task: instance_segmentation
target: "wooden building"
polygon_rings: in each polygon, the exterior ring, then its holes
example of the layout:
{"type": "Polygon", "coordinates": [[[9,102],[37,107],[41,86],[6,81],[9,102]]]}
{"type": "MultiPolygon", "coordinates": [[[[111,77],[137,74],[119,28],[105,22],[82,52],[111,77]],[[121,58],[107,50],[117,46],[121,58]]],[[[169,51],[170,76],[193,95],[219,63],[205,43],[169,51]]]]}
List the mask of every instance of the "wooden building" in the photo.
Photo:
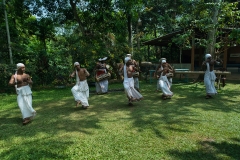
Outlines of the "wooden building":
{"type": "MultiPolygon", "coordinates": [[[[187,63],[191,65],[190,70],[193,71],[197,68],[201,66],[203,60],[205,48],[195,46],[195,38],[202,38],[207,35],[199,32],[200,31],[195,30],[195,34],[192,39],[191,49],[183,49],[181,52],[181,60],[180,62],[184,64],[187,63]]],[[[223,54],[222,52],[223,65],[222,67],[227,69],[234,68],[239,72],[240,72],[240,45],[234,45],[228,46],[227,45],[223,46],[223,54]]],[[[151,47],[149,46],[154,46],[165,47],[169,46],[169,43],[172,43],[172,39],[178,35],[179,34],[183,33],[184,32],[180,30],[180,31],[173,32],[157,38],[141,43],[144,45],[147,45],[149,49],[151,47]]],[[[226,29],[225,35],[227,38],[227,33],[229,33],[230,29],[226,29]]]]}

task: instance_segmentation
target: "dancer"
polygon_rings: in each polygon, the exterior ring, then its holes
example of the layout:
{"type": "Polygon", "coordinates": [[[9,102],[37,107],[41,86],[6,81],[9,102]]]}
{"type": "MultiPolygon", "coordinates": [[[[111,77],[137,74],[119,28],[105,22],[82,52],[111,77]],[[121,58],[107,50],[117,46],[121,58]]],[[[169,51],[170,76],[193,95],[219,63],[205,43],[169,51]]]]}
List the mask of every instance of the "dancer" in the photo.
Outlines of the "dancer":
{"type": "Polygon", "coordinates": [[[132,62],[130,58],[131,57],[127,57],[125,58],[124,73],[124,81],[123,83],[126,95],[127,95],[128,100],[128,104],[131,105],[132,105],[132,102],[141,100],[142,98],[143,100],[143,96],[134,88],[134,82],[132,74],[133,70],[132,62]]]}
{"type": "Polygon", "coordinates": [[[14,75],[12,75],[10,80],[8,84],[12,86],[15,85],[15,87],[17,95],[17,102],[22,114],[23,121],[23,125],[28,124],[36,114],[36,111],[33,109],[32,104],[32,93],[31,89],[29,85],[32,85],[33,83],[30,76],[29,75],[25,73],[25,65],[22,63],[18,63],[17,66],[17,70],[14,75]]]}
{"type": "Polygon", "coordinates": [[[76,84],[71,90],[72,93],[76,102],[76,107],[78,107],[81,103],[83,108],[85,109],[89,107],[88,99],[89,97],[89,87],[87,82],[87,78],[90,74],[89,73],[85,68],[81,68],[79,62],[75,62],[74,64],[75,70],[70,76],[71,77],[76,77],[76,84]]]}
{"type": "Polygon", "coordinates": [[[96,68],[95,71],[96,71],[95,75],[96,83],[95,82],[96,89],[96,93],[99,94],[104,94],[108,93],[108,78],[110,78],[110,74],[105,61],[107,60],[107,57],[103,58],[100,58],[98,63],[97,64],[95,68],[96,68]]]}
{"type": "Polygon", "coordinates": [[[211,54],[206,54],[205,56],[205,60],[202,64],[203,70],[205,70],[204,78],[204,82],[206,89],[206,97],[204,98],[208,99],[213,97],[211,96],[217,94],[216,87],[215,89],[215,84],[216,76],[213,70],[214,70],[214,64],[218,64],[218,65],[222,62],[220,59],[219,61],[213,60],[211,54]],[[219,62],[220,60],[221,62],[219,62]]]}
{"type": "Polygon", "coordinates": [[[159,69],[160,67],[162,71],[163,68],[163,65],[168,67],[170,70],[170,72],[166,75],[170,85],[170,89],[172,85],[172,79],[174,71],[174,69],[170,64],[166,62],[166,58],[162,58],[159,60],[159,64],[156,69],[154,74],[155,74],[156,79],[157,77],[157,91],[160,90],[161,90],[159,83],[160,77],[161,76],[157,73],[159,69]]]}
{"type": "Polygon", "coordinates": [[[171,98],[173,95],[173,91],[172,93],[170,89],[171,87],[170,83],[167,77],[167,75],[169,72],[173,72],[172,71],[168,66],[165,60],[162,60],[162,68],[159,68],[157,73],[161,75],[160,76],[158,83],[159,83],[159,86],[163,93],[162,95],[162,99],[164,99],[164,100],[168,98],[171,98]]]}
{"type": "Polygon", "coordinates": [[[136,60],[132,59],[132,55],[131,54],[127,54],[126,57],[129,57],[131,59],[132,63],[133,71],[132,70],[133,74],[134,84],[134,88],[139,92],[140,92],[139,83],[139,75],[140,69],[139,65],[136,60]]]}

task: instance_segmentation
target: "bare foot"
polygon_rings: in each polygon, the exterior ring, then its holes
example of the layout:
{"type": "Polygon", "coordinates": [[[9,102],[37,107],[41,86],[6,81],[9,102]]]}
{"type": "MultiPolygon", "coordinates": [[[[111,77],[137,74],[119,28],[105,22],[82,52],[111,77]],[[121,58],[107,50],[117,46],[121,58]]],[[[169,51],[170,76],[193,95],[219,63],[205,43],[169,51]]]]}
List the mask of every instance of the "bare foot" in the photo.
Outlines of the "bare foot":
{"type": "Polygon", "coordinates": [[[81,103],[79,100],[76,104],[76,107],[78,107],[81,103]]]}
{"type": "Polygon", "coordinates": [[[31,119],[29,118],[25,118],[23,122],[23,125],[25,125],[31,122],[31,119]]]}

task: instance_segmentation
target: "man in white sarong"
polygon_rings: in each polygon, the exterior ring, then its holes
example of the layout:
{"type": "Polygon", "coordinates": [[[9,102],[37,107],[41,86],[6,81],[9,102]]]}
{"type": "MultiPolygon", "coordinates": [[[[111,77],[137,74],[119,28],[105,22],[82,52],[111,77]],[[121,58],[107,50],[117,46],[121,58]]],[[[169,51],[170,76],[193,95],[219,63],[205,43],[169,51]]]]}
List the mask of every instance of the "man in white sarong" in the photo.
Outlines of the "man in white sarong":
{"type": "Polygon", "coordinates": [[[81,103],[83,108],[85,109],[89,107],[88,99],[89,97],[89,89],[86,77],[88,77],[90,75],[88,71],[84,68],[81,68],[79,62],[75,62],[74,65],[74,66],[76,70],[69,76],[72,77],[76,77],[76,84],[71,90],[72,93],[76,102],[76,107],[78,107],[81,103]]]}
{"type": "MultiPolygon", "coordinates": [[[[105,62],[107,59],[107,57],[103,58],[100,58],[98,63],[97,63],[95,71],[96,71],[95,76],[96,78],[103,75],[104,74],[108,73],[108,68],[105,66],[107,66],[105,62]]],[[[96,81],[95,85],[96,87],[96,93],[99,94],[104,94],[108,93],[108,80],[107,78],[99,81],[96,81]]]]}
{"type": "MultiPolygon", "coordinates": [[[[138,72],[139,73],[140,72],[139,65],[136,60],[132,59],[132,55],[131,54],[127,54],[126,57],[128,57],[132,60],[133,72],[138,72]]],[[[139,84],[139,80],[138,76],[133,76],[134,82],[134,87],[139,93],[140,91],[139,84]]]]}
{"type": "Polygon", "coordinates": [[[125,60],[125,64],[123,69],[124,71],[124,81],[123,83],[126,95],[127,95],[128,100],[128,104],[131,105],[132,105],[132,102],[141,100],[142,98],[143,100],[143,96],[134,88],[134,82],[132,74],[133,71],[132,62],[130,58],[131,57],[126,57],[125,60]]]}
{"type": "Polygon", "coordinates": [[[162,97],[164,100],[168,98],[171,98],[173,96],[173,92],[171,92],[170,87],[171,89],[171,85],[166,75],[170,72],[172,72],[171,68],[170,70],[166,62],[166,60],[162,60],[162,68],[159,68],[157,72],[159,75],[160,73],[160,77],[158,82],[159,84],[159,86],[162,91],[163,92],[162,97]]]}
{"type": "Polygon", "coordinates": [[[202,64],[202,66],[205,68],[202,70],[205,70],[204,79],[204,84],[206,88],[206,97],[204,98],[208,99],[213,97],[211,96],[217,94],[217,92],[215,88],[215,84],[216,76],[213,70],[214,70],[214,64],[218,64],[219,66],[220,62],[217,61],[212,59],[212,58],[211,54],[206,54],[205,56],[205,60],[202,64]]]}
{"type": "Polygon", "coordinates": [[[29,85],[32,85],[33,81],[32,83],[31,77],[27,74],[25,72],[25,65],[21,63],[18,63],[17,66],[17,70],[14,75],[12,75],[10,80],[8,84],[12,86],[15,85],[15,87],[17,95],[17,102],[22,114],[23,121],[23,125],[27,124],[32,121],[30,120],[36,115],[36,111],[33,109],[32,104],[32,93],[31,89],[29,85]]]}
{"type": "MultiPolygon", "coordinates": [[[[157,72],[159,69],[160,67],[162,71],[163,67],[162,63],[163,59],[165,63],[164,65],[168,65],[167,66],[171,71],[172,74],[174,71],[173,67],[169,64],[166,62],[166,58],[162,58],[158,61],[160,62],[156,69],[155,74],[156,79],[157,77],[157,91],[161,90],[161,88],[159,84],[161,83],[159,83],[160,79],[160,75],[157,74],[157,72]]],[[[169,81],[170,87],[171,89],[172,83],[172,77],[167,77],[168,81],[169,81]]]]}

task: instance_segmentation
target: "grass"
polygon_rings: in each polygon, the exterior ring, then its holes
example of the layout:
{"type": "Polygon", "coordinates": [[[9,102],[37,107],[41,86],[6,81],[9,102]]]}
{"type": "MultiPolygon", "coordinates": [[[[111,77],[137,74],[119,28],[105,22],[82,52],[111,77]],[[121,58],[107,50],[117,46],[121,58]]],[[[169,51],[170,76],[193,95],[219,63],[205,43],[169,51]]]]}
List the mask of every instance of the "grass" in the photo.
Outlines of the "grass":
{"type": "MultiPolygon", "coordinates": [[[[100,95],[90,94],[89,102],[90,106],[87,110],[76,108],[70,88],[60,89],[48,89],[33,91],[33,107],[37,111],[37,115],[33,122],[22,127],[20,110],[17,106],[16,95],[0,95],[0,159],[4,160],[49,159],[125,159],[137,160],[141,159],[188,160],[226,160],[233,160],[240,159],[240,85],[235,82],[228,82],[226,86],[219,91],[219,94],[212,99],[204,100],[205,92],[203,84],[196,85],[194,84],[174,84],[172,90],[174,93],[173,99],[162,101],[160,92],[155,92],[156,84],[148,84],[143,81],[140,85],[144,100],[140,102],[136,102],[133,107],[127,106],[127,100],[123,91],[114,92],[104,95],[100,95]]],[[[122,84],[110,84],[109,89],[117,89],[122,88],[122,84]]],[[[95,88],[91,86],[90,91],[94,92],[95,88]]]]}

